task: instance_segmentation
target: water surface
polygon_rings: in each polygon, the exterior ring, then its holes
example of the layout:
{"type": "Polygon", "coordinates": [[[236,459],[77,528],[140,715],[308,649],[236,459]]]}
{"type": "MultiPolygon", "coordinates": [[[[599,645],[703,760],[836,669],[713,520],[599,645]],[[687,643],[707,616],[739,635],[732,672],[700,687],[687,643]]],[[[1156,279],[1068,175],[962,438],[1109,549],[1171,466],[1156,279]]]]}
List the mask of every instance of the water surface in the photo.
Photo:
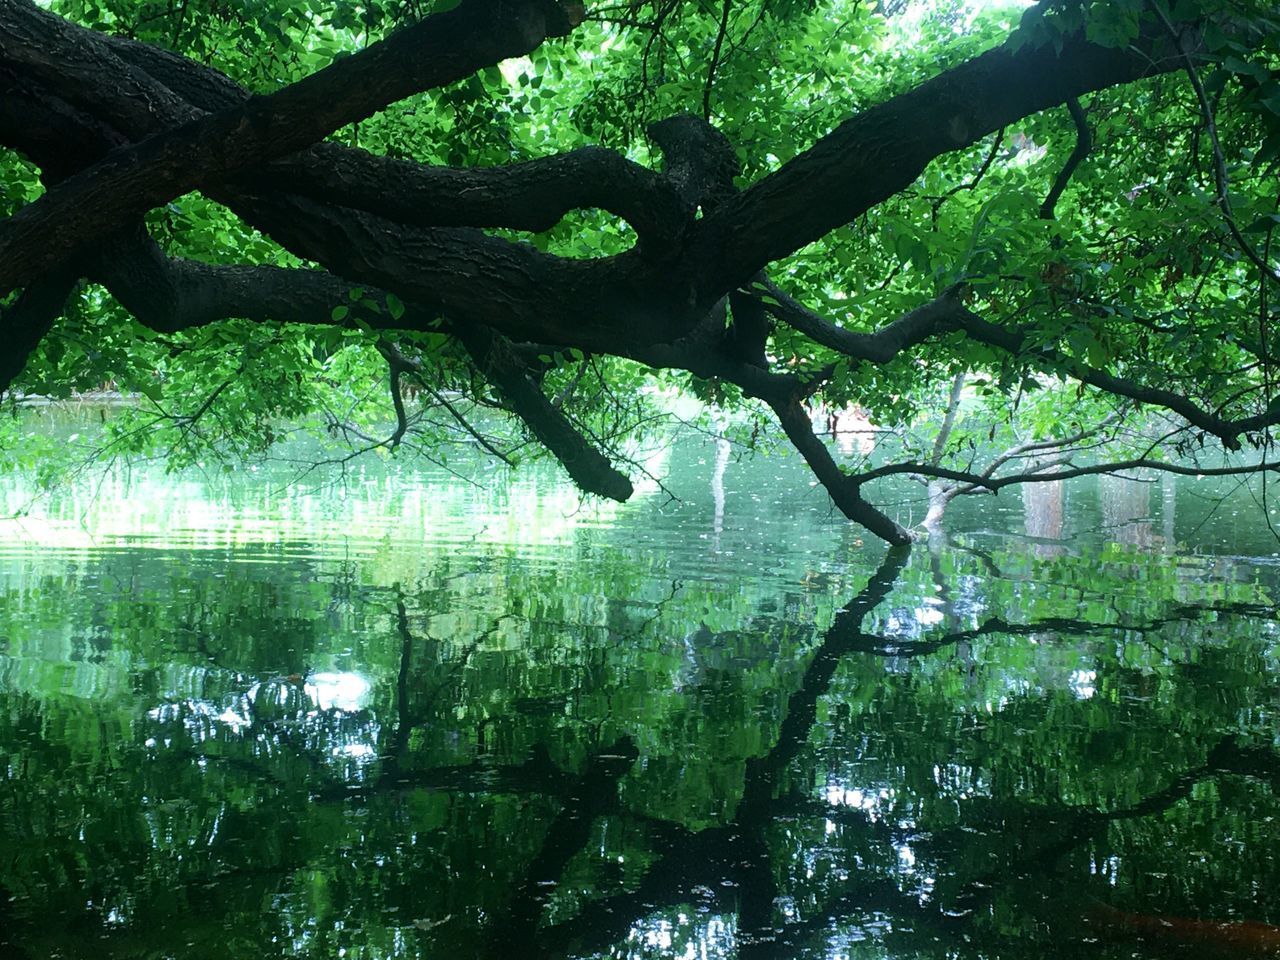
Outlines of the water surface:
{"type": "MultiPolygon", "coordinates": [[[[4,480],[0,542],[0,953],[36,958],[381,957],[1127,957],[1229,951],[1243,930],[1256,952],[1267,928],[1211,926],[1210,921],[1280,924],[1280,639],[1275,610],[1280,568],[1257,488],[1101,479],[957,503],[946,540],[893,553],[838,518],[798,465],[782,458],[743,462],[711,440],[683,442],[650,463],[668,481],[623,506],[586,504],[550,471],[491,476],[480,488],[432,471],[356,466],[340,485],[282,484],[268,471],[174,477],[142,469],[86,479],[36,501],[21,476],[4,480]]],[[[924,515],[904,486],[901,520],[924,515]]]]}

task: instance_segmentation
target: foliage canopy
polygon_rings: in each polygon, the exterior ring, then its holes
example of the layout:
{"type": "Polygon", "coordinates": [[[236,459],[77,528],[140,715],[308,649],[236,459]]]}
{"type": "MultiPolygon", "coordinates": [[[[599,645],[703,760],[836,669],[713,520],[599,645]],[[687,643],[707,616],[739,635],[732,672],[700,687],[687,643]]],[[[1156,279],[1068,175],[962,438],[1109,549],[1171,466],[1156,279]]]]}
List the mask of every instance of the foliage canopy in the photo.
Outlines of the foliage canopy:
{"type": "Polygon", "coordinates": [[[873,503],[874,480],[899,473],[975,490],[1130,464],[1200,473],[1270,470],[1271,430],[1280,420],[1273,361],[1278,278],[1273,238],[1280,214],[1280,19],[1266,0],[1048,0],[1026,10],[948,0],[927,4],[838,0],[642,0],[584,8],[551,0],[148,2],[129,0],[0,0],[0,198],[7,220],[0,224],[0,382],[12,404],[27,395],[65,396],[107,382],[145,401],[113,425],[112,450],[163,450],[176,459],[271,450],[286,422],[307,420],[363,449],[413,445],[434,455],[459,438],[514,463],[529,439],[555,456],[585,491],[625,500],[629,441],[653,425],[673,391],[776,420],[844,514],[894,543],[910,534],[873,503]],[[813,411],[857,406],[874,424],[911,427],[874,464],[844,457],[823,441],[813,411]],[[1174,461],[1206,446],[1259,452],[1212,466],[1174,461]],[[986,463],[975,451],[999,438],[1014,455],[986,463]]]}

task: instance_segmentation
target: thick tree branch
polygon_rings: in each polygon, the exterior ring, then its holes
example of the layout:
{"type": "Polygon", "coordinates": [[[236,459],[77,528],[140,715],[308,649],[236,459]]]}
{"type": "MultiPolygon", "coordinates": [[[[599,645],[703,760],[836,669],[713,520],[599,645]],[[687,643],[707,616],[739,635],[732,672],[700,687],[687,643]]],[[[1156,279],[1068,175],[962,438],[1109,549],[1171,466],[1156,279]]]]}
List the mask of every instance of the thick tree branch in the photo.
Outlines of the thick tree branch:
{"type": "Polygon", "coordinates": [[[800,453],[839,509],[850,519],[860,524],[882,539],[893,545],[911,544],[913,538],[909,531],[860,496],[860,483],[842,471],[823,442],[815,435],[808,415],[799,402],[775,402],[770,404],[788,438],[800,453]]]}
{"type": "Polygon", "coordinates": [[[65,303],[78,281],[78,272],[73,269],[66,269],[49,274],[27,287],[10,307],[0,309],[0,393],[8,389],[14,380],[24,369],[28,359],[62,312],[65,303]]]}
{"type": "MultiPolygon", "coordinates": [[[[420,226],[485,226],[538,231],[549,229],[572,209],[598,208],[619,216],[633,227],[641,241],[672,240],[686,224],[688,211],[664,178],[604,147],[584,147],[569,153],[501,166],[464,169],[434,167],[377,155],[328,141],[255,170],[255,179],[284,191],[379,214],[398,221],[420,226]]],[[[249,93],[219,72],[150,46],[121,38],[101,38],[119,59],[142,70],[200,110],[209,112],[227,109],[248,99],[249,93]]],[[[150,124],[133,135],[148,136],[150,124]]]]}
{"type": "Polygon", "coordinates": [[[167,257],[139,226],[114,236],[107,252],[87,269],[88,276],[104,285],[141,324],[164,333],[199,327],[225,319],[240,318],[261,322],[333,325],[335,308],[347,308],[350,318],[374,329],[439,330],[439,313],[410,302],[401,318],[393,319],[385,307],[386,293],[378,288],[356,286],[325,271],[264,266],[215,265],[167,257]]]}
{"type": "MultiPolygon", "coordinates": [[[[553,0],[467,0],[451,11],[435,15],[275,93],[250,99],[244,104],[195,121],[119,151],[65,181],[0,226],[0,292],[24,285],[83,245],[104,235],[123,220],[134,218],[210,180],[223,179],[245,169],[308,147],[339,127],[361,119],[408,95],[454,82],[503,59],[528,53],[547,37],[565,33],[573,26],[553,0]]],[[[0,65],[20,61],[25,50],[0,33],[0,65]]],[[[0,25],[16,17],[20,0],[0,0],[0,25]]]]}
{"type": "Polygon", "coordinates": [[[1090,43],[1080,34],[1062,39],[1061,45],[1010,42],[949,70],[911,90],[848,119],[814,146],[725,204],[701,222],[692,238],[692,266],[708,302],[746,281],[766,265],[829,233],[910,185],[933,158],[964,147],[1021,118],[1092,91],[1175,69],[1179,63],[1146,39],[1127,49],[1104,48],[1090,43]]]}
{"type": "Polygon", "coordinates": [[[607,458],[591,445],[528,377],[525,368],[512,351],[510,343],[487,327],[469,326],[453,330],[483,374],[490,379],[539,440],[561,463],[577,485],[584,491],[619,501],[628,500],[634,491],[630,480],[614,468],[607,458]]]}
{"type": "Polygon", "coordinates": [[[510,339],[579,347],[585,351],[618,353],[628,344],[668,341],[689,326],[676,289],[657,291],[647,288],[645,266],[632,254],[596,261],[567,260],[469,228],[418,228],[401,225],[377,216],[331,207],[298,197],[284,197],[229,188],[212,193],[248,221],[299,256],[314,260],[336,275],[395,292],[403,299],[436,305],[456,325],[479,324],[499,330],[510,339]]]}
{"type": "Polygon", "coordinates": [[[325,143],[270,165],[254,176],[256,183],[330,203],[375,213],[399,222],[419,226],[501,227],[538,232],[552,228],[570,210],[596,208],[614,214],[630,224],[642,242],[671,243],[688,220],[684,206],[664,178],[604,147],[585,147],[567,153],[500,167],[465,169],[430,167],[325,143]]]}

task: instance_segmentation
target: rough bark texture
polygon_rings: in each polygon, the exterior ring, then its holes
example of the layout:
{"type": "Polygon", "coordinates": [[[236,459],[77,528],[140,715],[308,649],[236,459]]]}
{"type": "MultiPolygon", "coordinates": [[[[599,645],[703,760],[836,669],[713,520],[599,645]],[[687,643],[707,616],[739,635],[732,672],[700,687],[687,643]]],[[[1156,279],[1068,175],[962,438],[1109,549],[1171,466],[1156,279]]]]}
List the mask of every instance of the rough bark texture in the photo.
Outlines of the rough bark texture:
{"type": "MultiPolygon", "coordinates": [[[[530,52],[548,36],[566,33],[569,24],[552,0],[469,0],[450,11],[433,16],[273,94],[250,97],[239,105],[154,134],[136,145],[113,152],[93,166],[69,178],[0,225],[0,292],[29,283],[71,252],[107,234],[123,220],[133,218],[211,180],[221,179],[309,146],[340,127],[359,120],[406,96],[454,82],[498,61],[530,52]]],[[[39,50],[14,30],[0,36],[0,58],[8,67],[38,70],[42,63],[39,50]]],[[[0,14],[6,25],[20,23],[21,0],[0,0],[0,14]]]]}

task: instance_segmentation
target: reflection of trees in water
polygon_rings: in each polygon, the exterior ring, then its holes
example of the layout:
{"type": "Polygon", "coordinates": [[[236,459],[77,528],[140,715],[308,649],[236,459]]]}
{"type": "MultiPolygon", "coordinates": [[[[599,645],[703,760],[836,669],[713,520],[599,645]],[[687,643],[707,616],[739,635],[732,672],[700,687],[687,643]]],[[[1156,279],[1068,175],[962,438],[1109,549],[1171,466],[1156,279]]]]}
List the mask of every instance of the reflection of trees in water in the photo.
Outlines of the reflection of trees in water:
{"type": "Polygon", "coordinates": [[[1104,526],[1109,539],[1120,544],[1146,548],[1160,543],[1162,539],[1155,531],[1151,502],[1154,482],[1148,479],[1111,475],[1099,476],[1099,496],[1104,526]]]}
{"type": "Polygon", "coordinates": [[[716,457],[711,480],[711,489],[713,501],[713,550],[719,552],[724,521],[725,499],[724,478],[731,452],[731,442],[722,434],[715,439],[716,457]]]}
{"type": "MultiPolygon", "coordinates": [[[[1098,477],[1098,495],[1104,534],[1112,542],[1135,547],[1173,549],[1177,541],[1175,528],[1177,479],[1174,474],[1163,474],[1157,478],[1104,475],[1098,477]],[[1159,494],[1158,512],[1153,506],[1155,491],[1159,494]]],[[[1035,556],[1047,558],[1065,555],[1068,546],[1064,542],[1066,491],[1063,481],[1053,481],[1022,486],[1025,534],[1034,541],[1060,541],[1056,542],[1033,542],[1031,551],[1035,556]]]]}
{"type": "MultiPolygon", "coordinates": [[[[657,856],[632,889],[588,903],[578,915],[543,928],[538,956],[601,952],[634,936],[644,917],[697,902],[701,911],[736,915],[735,947],[737,957],[789,956],[845,923],[886,915],[918,934],[925,944],[965,941],[1000,946],[1002,934],[983,927],[991,912],[1025,902],[1026,888],[1042,885],[1064,860],[1102,841],[1111,825],[1158,815],[1189,799],[1199,783],[1229,775],[1264,778],[1280,787],[1280,758],[1270,750],[1242,746],[1231,736],[1211,737],[1206,759],[1172,771],[1165,786],[1111,810],[1064,802],[1045,806],[978,795],[969,801],[977,810],[935,844],[919,822],[875,814],[875,793],[841,790],[841,798],[856,797],[836,807],[805,795],[814,771],[798,771],[798,785],[787,773],[803,752],[841,661],[856,654],[899,661],[990,636],[1032,636],[1044,642],[1105,633],[1146,636],[1174,624],[1197,622],[1207,611],[1196,606],[1174,606],[1168,615],[1143,624],[1118,625],[1056,616],[1018,625],[993,616],[977,627],[899,641],[864,631],[867,616],[891,591],[903,559],[890,555],[863,592],[846,605],[822,639],[796,692],[790,697],[774,747],[746,765],[742,799],[731,823],[693,832],[668,823],[647,823],[657,856]],[[916,868],[916,848],[942,857],[932,865],[954,870],[946,896],[935,896],[934,880],[902,884],[862,860],[867,845],[888,847],[888,860],[916,868]],[[786,887],[802,859],[811,878],[814,861],[833,860],[841,883],[818,898],[786,887]],[[837,826],[856,836],[864,850],[841,857],[835,837],[837,826]],[[805,819],[826,824],[813,847],[805,846],[805,819]],[[781,826],[788,841],[779,846],[775,839],[781,826]],[[796,911],[798,901],[807,901],[803,917],[796,911]]],[[[1090,890],[1092,867],[1074,896],[1054,917],[1055,936],[1080,923],[1090,890]]],[[[1223,604],[1212,615],[1256,617],[1271,613],[1267,605],[1223,604]]],[[[1098,692],[1092,684],[1072,684],[1071,697],[1086,701],[1098,692]]],[[[957,766],[958,782],[977,787],[972,774],[957,766]]],[[[1079,928],[1068,931],[1088,951],[1079,928]]],[[[1085,937],[1104,932],[1085,928],[1085,937]]]]}
{"type": "MultiPolygon", "coordinates": [[[[1030,539],[1046,541],[1062,541],[1064,531],[1064,481],[1047,481],[1022,485],[1025,532],[1030,539]]],[[[1059,556],[1066,552],[1066,544],[1059,543],[1032,543],[1031,550],[1036,556],[1045,557],[1059,556]]]]}
{"type": "MultiPolygon", "coordinates": [[[[1114,650],[1125,645],[1152,652],[1154,664],[1191,659],[1153,653],[1176,639],[1190,645],[1244,617],[1248,630],[1268,620],[1271,607],[1222,599],[1210,610],[1160,593],[1119,624],[1110,606],[1077,611],[1073,584],[1057,608],[1045,594],[1046,575],[1091,566],[1061,555],[1035,568],[1027,601],[1001,603],[999,569],[978,576],[941,549],[914,571],[894,552],[814,644],[811,624],[765,618],[728,633],[703,627],[687,636],[701,667],[688,675],[679,716],[636,712],[633,736],[613,716],[646,687],[629,688],[610,672],[652,670],[651,659],[607,661],[601,649],[534,683],[496,654],[509,613],[475,625],[475,638],[461,646],[431,635],[432,619],[454,609],[443,580],[438,594],[365,596],[384,604],[395,660],[373,704],[336,694],[342,674],[233,679],[234,697],[152,718],[145,734],[169,745],[163,771],[143,765],[135,793],[169,802],[213,776],[227,798],[216,837],[200,825],[201,808],[165,807],[165,823],[186,822],[208,863],[159,877],[197,899],[209,874],[219,878],[218,895],[234,900],[221,872],[238,863],[239,908],[287,896],[293,920],[272,929],[282,937],[322,922],[400,922],[410,938],[399,955],[538,957],[593,954],[664,956],[665,932],[646,953],[631,938],[686,915],[715,926],[724,957],[792,957],[836,937],[870,936],[882,953],[885,929],[913,950],[961,949],[966,938],[989,955],[1035,954],[1012,940],[1043,933],[1036,897],[1049,887],[1061,894],[1064,918],[1086,894],[1106,893],[1095,871],[1121,871],[1126,853],[1168,849],[1180,809],[1208,808],[1228,832],[1263,829],[1244,815],[1252,809],[1274,812],[1273,796],[1247,794],[1240,781],[1280,790],[1273,755],[1226,738],[1216,725],[1267,704],[1259,673],[1219,661],[1255,686],[1217,688],[1213,644],[1198,648],[1185,677],[1119,662],[1114,650]],[[728,796],[729,813],[710,827],[690,826],[650,801],[655,769],[672,778],[706,774],[659,723],[699,727],[700,747],[747,759],[714,788],[728,796]],[[1176,707],[1180,731],[1144,776],[1124,781],[1106,757],[1129,757],[1160,702],[1176,707]],[[517,747],[454,763],[423,744],[480,722],[497,739],[536,744],[524,760],[517,747]],[[751,695],[762,676],[742,667],[748,647],[783,653],[792,633],[805,633],[804,671],[751,695]],[[777,723],[761,727],[765,743],[744,747],[705,737],[706,724],[740,728],[775,699],[777,723]],[[599,735],[575,761],[565,757],[557,732],[594,722],[599,735]],[[944,600],[945,617],[926,623],[913,611],[921,593],[944,600]],[[1122,849],[1113,831],[1149,823],[1154,836],[1122,849]],[[1064,662],[1092,665],[1089,684],[1065,682],[1056,670],[1064,662]],[[1036,640],[1004,665],[992,650],[1017,638],[1036,640]],[[1082,796],[1078,777],[1097,768],[1106,785],[1082,796]],[[462,692],[476,668],[493,669],[487,683],[462,692]],[[459,709],[492,711],[486,718],[450,721],[459,709]],[[347,748],[377,746],[368,758],[347,748]]],[[[99,928],[97,935],[125,949],[118,931],[99,928]]],[[[220,922],[237,916],[222,904],[212,908],[220,922]]],[[[1063,520],[1060,500],[1043,530],[1063,520]]],[[[315,940],[307,956],[338,943],[315,940]]],[[[177,943],[185,932],[175,923],[166,936],[177,943]]]]}

